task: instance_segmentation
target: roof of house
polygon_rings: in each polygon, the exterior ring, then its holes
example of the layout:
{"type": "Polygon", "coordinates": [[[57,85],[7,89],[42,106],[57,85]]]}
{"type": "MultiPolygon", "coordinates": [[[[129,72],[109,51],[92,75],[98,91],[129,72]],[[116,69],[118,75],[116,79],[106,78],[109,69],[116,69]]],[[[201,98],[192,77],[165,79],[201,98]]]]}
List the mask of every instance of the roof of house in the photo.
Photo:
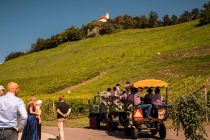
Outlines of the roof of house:
{"type": "Polygon", "coordinates": [[[109,19],[105,16],[101,16],[100,19],[109,19]]]}

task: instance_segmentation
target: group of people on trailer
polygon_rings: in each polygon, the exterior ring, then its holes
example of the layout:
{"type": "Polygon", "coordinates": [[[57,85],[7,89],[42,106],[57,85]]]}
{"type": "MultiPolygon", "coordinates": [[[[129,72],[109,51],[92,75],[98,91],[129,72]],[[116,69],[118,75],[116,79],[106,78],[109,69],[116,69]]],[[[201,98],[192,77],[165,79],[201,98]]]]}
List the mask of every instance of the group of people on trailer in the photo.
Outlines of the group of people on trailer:
{"type": "Polygon", "coordinates": [[[128,80],[123,88],[123,90],[121,90],[121,86],[120,84],[116,84],[112,89],[110,88],[108,88],[106,92],[102,94],[103,100],[103,102],[108,109],[109,109],[114,106],[114,110],[117,111],[121,110],[125,104],[129,104],[129,106],[132,106],[137,109],[141,109],[143,112],[144,118],[149,118],[149,119],[153,117],[156,118],[158,117],[157,111],[162,105],[162,95],[160,94],[160,90],[159,88],[155,88],[154,91],[156,93],[153,93],[153,89],[151,88],[147,88],[147,94],[143,97],[145,98],[141,98],[141,94],[142,94],[144,89],[142,88],[136,88],[131,85],[129,81],[128,80]]]}

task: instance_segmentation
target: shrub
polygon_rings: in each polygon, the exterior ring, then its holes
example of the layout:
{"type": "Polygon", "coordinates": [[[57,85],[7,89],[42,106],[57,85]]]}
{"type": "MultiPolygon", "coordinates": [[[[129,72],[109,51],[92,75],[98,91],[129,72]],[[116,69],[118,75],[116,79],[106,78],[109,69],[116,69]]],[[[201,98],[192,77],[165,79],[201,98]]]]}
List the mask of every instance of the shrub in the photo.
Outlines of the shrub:
{"type": "Polygon", "coordinates": [[[207,133],[206,133],[204,124],[205,120],[205,114],[207,109],[206,106],[203,93],[195,94],[188,94],[184,96],[182,96],[175,101],[175,106],[174,111],[172,115],[173,123],[174,127],[177,132],[178,133],[181,128],[184,130],[184,134],[186,138],[187,139],[196,140],[201,139],[205,139],[205,136],[207,136],[207,133]]]}
{"type": "Polygon", "coordinates": [[[9,54],[5,57],[5,61],[9,61],[8,60],[16,58],[20,56],[21,56],[26,54],[23,52],[13,52],[9,54]]]}

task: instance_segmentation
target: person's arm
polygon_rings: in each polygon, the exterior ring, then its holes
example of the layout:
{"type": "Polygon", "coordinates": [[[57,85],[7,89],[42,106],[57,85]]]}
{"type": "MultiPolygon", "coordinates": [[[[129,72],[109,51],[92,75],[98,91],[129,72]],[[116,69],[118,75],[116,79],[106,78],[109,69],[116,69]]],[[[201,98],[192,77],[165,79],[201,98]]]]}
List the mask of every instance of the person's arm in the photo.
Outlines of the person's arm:
{"type": "Polygon", "coordinates": [[[35,111],[33,111],[33,106],[30,106],[29,109],[29,113],[37,116],[40,115],[35,111]]]}
{"type": "Polygon", "coordinates": [[[69,108],[67,114],[66,112],[66,117],[70,114],[71,110],[71,108],[69,108]]]}
{"type": "Polygon", "coordinates": [[[18,112],[20,115],[20,123],[17,129],[18,132],[21,132],[24,128],[27,122],[27,117],[28,117],[24,102],[21,100],[20,100],[18,104],[18,112]]]}
{"type": "Polygon", "coordinates": [[[57,109],[57,113],[64,117],[65,117],[65,113],[64,115],[60,110],[61,109],[57,109]]]}

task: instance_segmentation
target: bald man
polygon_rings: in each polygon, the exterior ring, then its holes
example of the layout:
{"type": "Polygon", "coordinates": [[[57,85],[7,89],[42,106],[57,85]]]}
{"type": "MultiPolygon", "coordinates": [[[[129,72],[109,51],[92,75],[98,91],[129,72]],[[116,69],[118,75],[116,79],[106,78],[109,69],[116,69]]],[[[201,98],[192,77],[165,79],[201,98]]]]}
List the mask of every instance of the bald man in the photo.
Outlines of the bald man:
{"type": "Polygon", "coordinates": [[[19,92],[20,89],[18,84],[14,82],[10,82],[9,84],[8,82],[7,89],[8,91],[6,95],[0,97],[0,140],[18,140],[18,136],[17,134],[22,131],[26,124],[27,118],[27,114],[26,109],[24,103],[21,98],[16,97],[19,92]],[[20,123],[18,123],[18,116],[20,113],[20,123]]]}

